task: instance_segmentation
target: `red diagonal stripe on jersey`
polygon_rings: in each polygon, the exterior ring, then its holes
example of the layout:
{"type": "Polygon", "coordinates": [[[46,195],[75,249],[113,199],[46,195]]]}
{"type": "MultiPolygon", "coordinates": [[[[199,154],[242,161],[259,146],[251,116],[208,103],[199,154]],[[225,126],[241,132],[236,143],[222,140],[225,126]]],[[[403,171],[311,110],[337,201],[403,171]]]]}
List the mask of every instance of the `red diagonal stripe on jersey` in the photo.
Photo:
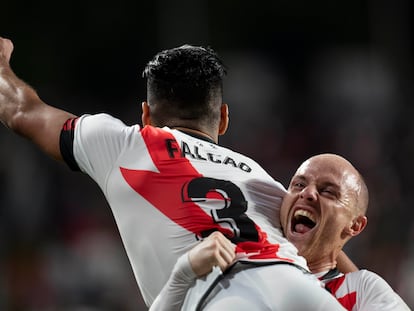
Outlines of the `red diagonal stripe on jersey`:
{"type": "MultiPolygon", "coordinates": [[[[191,180],[202,176],[191,164],[185,157],[180,157],[181,149],[173,135],[159,128],[148,126],[141,130],[142,135],[153,162],[160,173],[150,171],[136,170],[120,167],[120,170],[125,180],[132,188],[166,216],[179,225],[198,236],[204,231],[217,229],[227,236],[232,236],[233,232],[229,229],[225,228],[214,222],[213,218],[194,202],[190,201],[183,202],[181,194],[183,186],[191,180]],[[175,158],[173,160],[167,152],[165,141],[174,141],[174,147],[177,151],[175,158]]],[[[242,242],[238,244],[237,251],[244,253],[253,253],[251,259],[283,259],[276,256],[279,245],[272,244],[267,241],[267,235],[256,226],[258,230],[260,239],[258,242],[242,242]]]]}
{"type": "Polygon", "coordinates": [[[355,291],[347,294],[341,297],[337,297],[336,293],[343,283],[345,279],[345,275],[342,276],[334,279],[330,281],[325,285],[327,289],[331,290],[330,291],[337,299],[341,304],[343,306],[349,311],[352,311],[352,308],[355,306],[356,302],[356,293],[355,291]]]}
{"type": "Polygon", "coordinates": [[[132,170],[125,168],[120,168],[123,177],[132,188],[166,216],[181,226],[197,235],[204,230],[213,229],[219,229],[225,234],[231,234],[230,230],[224,230],[218,225],[213,223],[212,217],[204,212],[198,205],[193,202],[183,202],[181,195],[183,185],[187,182],[202,175],[196,171],[187,159],[177,156],[181,151],[177,143],[176,147],[179,151],[176,158],[173,161],[168,154],[165,144],[166,139],[176,140],[171,134],[157,128],[147,126],[141,132],[151,157],[159,172],[159,173],[148,171],[136,170],[132,170]],[[162,136],[162,138],[153,139],[155,136],[162,136]],[[187,216],[191,214],[191,218],[187,216]]]}
{"type": "Polygon", "coordinates": [[[355,306],[356,302],[356,292],[352,292],[350,293],[345,295],[345,296],[337,298],[337,299],[348,311],[352,311],[352,308],[355,306]]]}

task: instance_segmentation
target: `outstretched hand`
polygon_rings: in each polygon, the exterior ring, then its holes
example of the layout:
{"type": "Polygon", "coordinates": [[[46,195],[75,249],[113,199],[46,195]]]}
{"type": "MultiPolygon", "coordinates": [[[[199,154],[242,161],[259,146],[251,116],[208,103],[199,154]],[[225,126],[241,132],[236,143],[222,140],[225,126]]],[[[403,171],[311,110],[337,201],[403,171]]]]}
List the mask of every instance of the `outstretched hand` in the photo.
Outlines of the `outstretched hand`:
{"type": "Polygon", "coordinates": [[[190,250],[188,255],[191,266],[195,274],[199,277],[203,276],[211,272],[214,266],[219,266],[223,272],[234,262],[236,256],[235,253],[235,244],[232,243],[221,233],[217,231],[209,235],[207,238],[190,250]]]}
{"type": "Polygon", "coordinates": [[[13,44],[11,40],[1,37],[0,38],[0,60],[3,64],[3,62],[9,63],[13,49],[13,44]]]}

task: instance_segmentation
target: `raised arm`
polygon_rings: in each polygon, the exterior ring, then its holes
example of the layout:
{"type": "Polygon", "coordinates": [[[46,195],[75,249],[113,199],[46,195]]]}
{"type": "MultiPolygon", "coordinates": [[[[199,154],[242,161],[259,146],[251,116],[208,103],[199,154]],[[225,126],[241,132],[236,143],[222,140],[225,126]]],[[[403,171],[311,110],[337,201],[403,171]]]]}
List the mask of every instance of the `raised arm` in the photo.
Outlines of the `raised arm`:
{"type": "Polygon", "coordinates": [[[13,49],[13,43],[8,39],[0,37],[0,119],[2,123],[13,131],[35,143],[40,149],[53,158],[57,160],[62,160],[59,145],[59,138],[61,129],[64,123],[67,119],[75,117],[74,115],[46,104],[40,99],[35,90],[16,76],[10,66],[10,60],[13,49]]]}

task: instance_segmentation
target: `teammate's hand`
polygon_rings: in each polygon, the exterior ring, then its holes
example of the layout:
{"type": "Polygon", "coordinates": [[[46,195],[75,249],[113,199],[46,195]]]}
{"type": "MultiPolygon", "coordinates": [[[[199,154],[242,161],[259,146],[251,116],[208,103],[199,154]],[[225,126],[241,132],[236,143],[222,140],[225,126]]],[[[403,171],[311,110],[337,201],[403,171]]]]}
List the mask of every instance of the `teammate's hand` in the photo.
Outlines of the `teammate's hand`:
{"type": "Polygon", "coordinates": [[[221,233],[217,231],[209,235],[208,237],[191,249],[188,255],[191,266],[195,274],[199,277],[203,276],[211,272],[214,266],[219,266],[223,272],[235,261],[235,244],[232,243],[221,233]]]}
{"type": "Polygon", "coordinates": [[[4,60],[7,63],[9,63],[13,49],[13,44],[11,40],[1,37],[0,38],[0,60],[3,64],[4,60]]]}

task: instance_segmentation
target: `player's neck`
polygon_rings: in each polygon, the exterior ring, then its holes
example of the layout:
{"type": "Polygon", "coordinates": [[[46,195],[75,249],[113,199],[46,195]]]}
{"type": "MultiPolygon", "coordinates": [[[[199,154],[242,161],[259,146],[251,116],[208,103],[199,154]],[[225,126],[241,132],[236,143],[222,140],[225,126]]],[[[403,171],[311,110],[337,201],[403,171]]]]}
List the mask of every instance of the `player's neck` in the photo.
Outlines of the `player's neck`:
{"type": "Polygon", "coordinates": [[[200,130],[189,128],[187,127],[175,126],[171,128],[174,129],[190,134],[196,134],[194,135],[204,137],[208,140],[210,140],[217,144],[218,139],[216,137],[216,139],[211,135],[204,132],[200,130]]]}
{"type": "Polygon", "coordinates": [[[337,258],[341,249],[337,248],[333,249],[328,247],[323,247],[316,245],[318,246],[310,246],[304,247],[299,251],[299,255],[303,256],[307,260],[307,265],[312,273],[318,273],[336,268],[337,264],[337,258]]]}
{"type": "Polygon", "coordinates": [[[336,260],[336,256],[332,255],[328,256],[324,256],[315,260],[308,260],[307,263],[310,270],[313,274],[331,270],[331,269],[336,268],[337,263],[336,260]]]}

